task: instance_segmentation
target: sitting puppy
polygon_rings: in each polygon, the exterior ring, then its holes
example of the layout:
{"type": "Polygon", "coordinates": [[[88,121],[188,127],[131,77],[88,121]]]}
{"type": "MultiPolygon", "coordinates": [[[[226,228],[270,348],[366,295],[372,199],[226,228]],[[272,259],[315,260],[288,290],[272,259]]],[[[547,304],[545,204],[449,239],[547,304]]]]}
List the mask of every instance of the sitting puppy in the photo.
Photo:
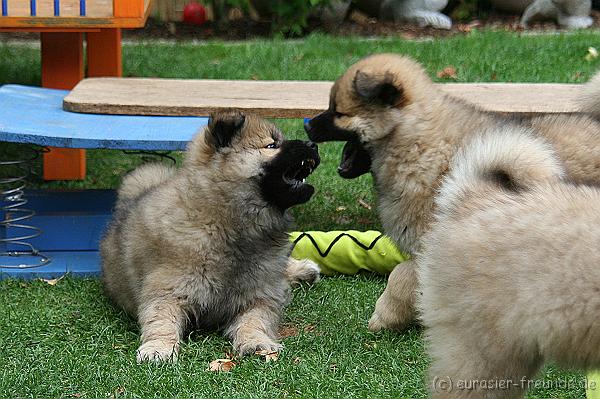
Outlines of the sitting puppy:
{"type": "Polygon", "coordinates": [[[544,362],[551,361],[569,367],[588,369],[600,366],[600,329],[597,324],[600,313],[600,192],[598,188],[567,183],[560,179],[566,174],[552,147],[523,127],[492,131],[473,140],[456,156],[436,198],[436,213],[431,228],[423,237],[422,248],[417,258],[419,285],[418,306],[423,324],[427,327],[427,347],[432,360],[429,375],[433,398],[521,398],[544,362]]]}
{"type": "Polygon", "coordinates": [[[279,351],[282,347],[277,341],[277,331],[282,309],[288,301],[291,281],[318,279],[317,265],[307,261],[301,262],[290,259],[291,245],[287,233],[293,221],[287,209],[310,199],[315,189],[304,180],[319,164],[318,148],[311,142],[287,141],[275,126],[257,117],[231,111],[211,116],[207,129],[194,137],[188,148],[182,168],[153,165],[142,166],[126,177],[119,191],[114,219],[101,243],[103,280],[107,294],[119,305],[138,319],[142,334],[137,360],[176,361],[179,343],[188,326],[223,330],[240,355],[254,354],[256,350],[279,351]]]}

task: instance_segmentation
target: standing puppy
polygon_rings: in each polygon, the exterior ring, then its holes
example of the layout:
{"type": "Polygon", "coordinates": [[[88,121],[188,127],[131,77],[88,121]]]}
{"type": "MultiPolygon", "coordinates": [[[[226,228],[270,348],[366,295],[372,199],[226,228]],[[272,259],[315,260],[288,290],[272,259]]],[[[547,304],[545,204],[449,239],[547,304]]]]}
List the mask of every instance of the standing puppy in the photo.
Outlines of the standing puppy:
{"type": "MultiPolygon", "coordinates": [[[[600,123],[588,115],[555,115],[530,118],[508,117],[488,112],[444,94],[432,82],[420,65],[407,57],[390,54],[381,54],[368,57],[351,66],[335,83],[331,91],[329,109],[311,120],[305,127],[311,140],[318,142],[337,140],[346,142],[338,172],[343,178],[354,178],[370,171],[373,176],[379,201],[378,207],[380,218],[386,234],[392,238],[400,248],[413,254],[419,249],[419,240],[429,227],[434,210],[434,198],[442,178],[450,169],[450,161],[466,140],[484,129],[512,124],[528,127],[552,143],[565,166],[568,178],[576,182],[600,183],[600,123]]],[[[386,289],[377,302],[374,313],[369,322],[369,328],[374,331],[386,328],[401,330],[414,320],[414,293],[417,281],[414,261],[408,261],[395,268],[390,275],[386,289]]],[[[589,112],[596,110],[600,93],[600,80],[596,79],[587,91],[581,108],[589,112]]]]}
{"type": "Polygon", "coordinates": [[[432,361],[429,373],[429,384],[433,398],[521,398],[543,363],[550,361],[568,367],[587,369],[600,367],[600,192],[598,188],[562,182],[564,171],[552,147],[524,129],[509,128],[485,133],[465,147],[452,163],[450,175],[443,182],[436,200],[435,220],[423,238],[422,249],[417,257],[420,293],[418,302],[422,320],[426,328],[427,345],[432,361]]]}
{"type": "Polygon", "coordinates": [[[182,168],[178,170],[160,165],[141,166],[125,178],[119,192],[114,218],[101,244],[103,278],[106,291],[115,302],[138,319],[142,334],[137,360],[176,360],[179,343],[187,327],[219,329],[232,340],[235,350],[242,355],[252,354],[257,350],[279,351],[282,347],[277,341],[277,329],[282,309],[288,300],[290,283],[299,279],[314,280],[318,279],[318,266],[309,262],[290,260],[291,245],[287,233],[293,220],[286,209],[308,201],[315,190],[304,179],[320,164],[316,145],[309,142],[287,141],[275,126],[257,117],[231,111],[211,116],[207,129],[194,137],[187,150],[182,168]]]}

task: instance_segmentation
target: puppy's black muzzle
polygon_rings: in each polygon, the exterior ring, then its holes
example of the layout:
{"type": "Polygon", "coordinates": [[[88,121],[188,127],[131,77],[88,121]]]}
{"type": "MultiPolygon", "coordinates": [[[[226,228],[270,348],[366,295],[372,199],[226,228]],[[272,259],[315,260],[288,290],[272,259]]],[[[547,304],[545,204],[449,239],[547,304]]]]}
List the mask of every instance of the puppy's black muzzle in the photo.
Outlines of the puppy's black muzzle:
{"type": "Polygon", "coordinates": [[[354,132],[347,130],[338,128],[334,123],[335,113],[328,110],[316,116],[304,124],[305,130],[311,140],[317,143],[328,141],[348,141],[356,139],[356,135],[354,132]]]}
{"type": "Polygon", "coordinates": [[[328,110],[307,121],[304,125],[305,130],[310,139],[315,142],[338,141],[344,141],[346,143],[342,152],[342,159],[338,169],[338,173],[341,177],[350,179],[355,178],[369,172],[371,168],[371,158],[368,152],[360,142],[356,133],[349,130],[339,128],[334,124],[335,112],[328,110]]]}
{"type": "Polygon", "coordinates": [[[285,140],[281,146],[281,151],[277,161],[282,165],[289,164],[296,164],[305,160],[311,160],[315,163],[313,169],[315,169],[320,163],[320,158],[318,150],[318,145],[313,141],[291,140],[285,140]]]}
{"type": "Polygon", "coordinates": [[[278,155],[267,163],[264,167],[265,172],[260,183],[264,198],[271,204],[283,211],[289,207],[307,202],[314,193],[314,188],[304,180],[320,165],[320,159],[317,146],[313,141],[286,140],[281,145],[280,150],[278,155]]]}

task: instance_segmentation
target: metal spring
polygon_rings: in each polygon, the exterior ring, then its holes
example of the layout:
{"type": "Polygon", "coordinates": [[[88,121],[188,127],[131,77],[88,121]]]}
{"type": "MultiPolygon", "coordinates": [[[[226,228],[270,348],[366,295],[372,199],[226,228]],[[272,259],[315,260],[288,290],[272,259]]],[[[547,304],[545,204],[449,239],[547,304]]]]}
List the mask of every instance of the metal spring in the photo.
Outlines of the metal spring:
{"type": "Polygon", "coordinates": [[[39,267],[48,264],[52,259],[42,254],[28,241],[42,234],[42,230],[26,223],[37,213],[31,209],[23,208],[28,202],[24,193],[27,178],[31,173],[31,163],[39,157],[40,150],[28,147],[32,154],[26,158],[15,160],[0,160],[0,170],[2,174],[0,178],[0,268],[21,269],[39,267]],[[27,258],[23,261],[19,260],[7,263],[8,259],[18,258],[27,258]],[[18,233],[12,237],[8,236],[9,229],[18,233]],[[24,248],[16,251],[14,247],[24,248]]]}

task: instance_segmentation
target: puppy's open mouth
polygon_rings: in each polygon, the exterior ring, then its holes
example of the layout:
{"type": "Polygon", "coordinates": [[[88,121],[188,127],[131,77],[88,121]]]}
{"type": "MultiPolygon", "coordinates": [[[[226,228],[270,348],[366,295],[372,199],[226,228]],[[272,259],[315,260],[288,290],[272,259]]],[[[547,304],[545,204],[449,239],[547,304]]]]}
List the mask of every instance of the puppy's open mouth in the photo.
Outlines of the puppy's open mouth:
{"type": "Polygon", "coordinates": [[[338,173],[341,177],[350,179],[355,178],[370,171],[371,167],[371,158],[368,152],[358,140],[352,140],[345,143],[342,153],[342,158],[339,166],[338,167],[338,173]]]}
{"type": "Polygon", "coordinates": [[[306,179],[314,170],[318,165],[318,160],[310,158],[303,160],[298,164],[292,166],[285,171],[283,175],[283,179],[285,183],[289,185],[294,189],[299,189],[306,185],[306,179]]]}
{"type": "Polygon", "coordinates": [[[334,123],[334,112],[328,110],[318,115],[305,123],[304,127],[310,139],[315,142],[336,141],[342,141],[346,142],[342,154],[342,159],[338,169],[338,173],[341,177],[350,179],[358,177],[371,171],[371,158],[369,153],[360,141],[356,132],[339,128],[334,123]]]}
{"type": "Polygon", "coordinates": [[[292,206],[307,202],[315,192],[315,188],[306,182],[306,178],[318,167],[320,160],[316,144],[297,140],[287,140],[282,144],[277,156],[264,165],[264,174],[260,182],[263,195],[268,202],[282,210],[284,210],[292,206]]]}

